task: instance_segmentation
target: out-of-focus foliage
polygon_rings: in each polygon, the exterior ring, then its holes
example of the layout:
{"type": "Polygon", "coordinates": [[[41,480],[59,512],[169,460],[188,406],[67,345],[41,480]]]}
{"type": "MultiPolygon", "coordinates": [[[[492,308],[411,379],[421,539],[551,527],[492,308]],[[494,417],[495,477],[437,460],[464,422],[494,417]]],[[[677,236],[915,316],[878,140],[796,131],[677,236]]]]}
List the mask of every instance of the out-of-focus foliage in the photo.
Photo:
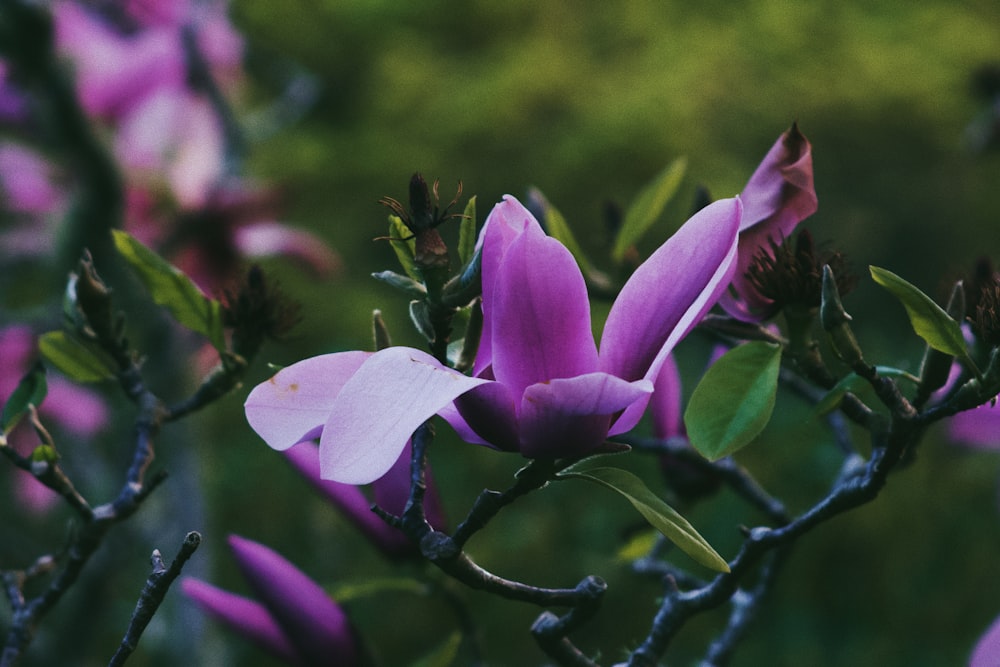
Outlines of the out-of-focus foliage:
{"type": "MultiPolygon", "coordinates": [[[[302,119],[255,144],[250,162],[260,175],[284,183],[293,222],[310,225],[345,256],[346,272],[337,287],[319,286],[289,272],[285,288],[305,302],[306,321],[292,345],[269,350],[273,361],[285,363],[322,351],[370,348],[370,311],[380,307],[396,343],[421,344],[409,329],[406,299],[367,276],[397,266],[385,235],[386,212],[374,203],[384,194],[400,197],[413,170],[477,194],[481,218],[502,194],[538,186],[572,225],[587,255],[604,271],[612,234],[602,224],[605,202],[625,204],[671,160],[687,156],[687,179],[639,250],[653,248],[688,215],[698,182],[719,198],[738,192],[773,139],[795,119],[813,144],[819,211],[805,225],[846,252],[860,274],[868,263],[888,267],[939,300],[942,285],[983,252],[998,256],[996,181],[1000,157],[965,150],[964,128],[986,105],[969,86],[975,68],[1000,58],[1000,7],[993,3],[742,2],[437,2],[240,0],[233,5],[234,19],[250,43],[251,103],[263,105],[299,70],[315,75],[321,94],[302,119]]],[[[959,450],[932,436],[911,466],[873,503],[809,536],[799,547],[733,665],[935,665],[960,663],[1000,607],[1000,584],[991,575],[1000,543],[993,456],[959,450]]],[[[615,558],[630,511],[584,485],[555,485],[516,507],[519,518],[503,515],[469,547],[485,566],[536,584],[570,585],[585,573],[600,573],[612,586],[600,617],[617,622],[588,628],[582,647],[635,646],[655,609],[656,584],[634,578],[615,558]]],[[[275,463],[275,455],[241,425],[236,404],[204,423],[217,440],[202,451],[214,531],[242,533],[303,558],[303,567],[331,590],[336,582],[391,573],[342,521],[275,463]]],[[[756,445],[738,457],[796,512],[825,492],[839,458],[811,408],[780,392],[774,418],[756,445]]],[[[452,614],[444,607],[417,613],[420,601],[397,594],[352,601],[349,611],[388,664],[404,664],[447,638],[452,614]]],[[[923,347],[890,297],[865,279],[845,301],[870,360],[915,372],[923,347]]],[[[505,487],[517,461],[456,441],[443,427],[431,457],[446,504],[459,517],[483,486],[505,487]]],[[[540,663],[526,630],[537,611],[470,592],[473,620],[482,625],[490,665],[540,663]]],[[[737,525],[761,521],[726,493],[691,513],[679,508],[726,558],[739,544],[737,525]]],[[[670,663],[689,664],[723,617],[717,614],[691,624],[670,663]]],[[[682,345],[681,366],[689,388],[704,367],[708,346],[696,338],[682,345]]],[[[658,489],[653,462],[632,455],[630,468],[658,489]]],[[[241,585],[219,571],[221,585],[241,585]]]]}

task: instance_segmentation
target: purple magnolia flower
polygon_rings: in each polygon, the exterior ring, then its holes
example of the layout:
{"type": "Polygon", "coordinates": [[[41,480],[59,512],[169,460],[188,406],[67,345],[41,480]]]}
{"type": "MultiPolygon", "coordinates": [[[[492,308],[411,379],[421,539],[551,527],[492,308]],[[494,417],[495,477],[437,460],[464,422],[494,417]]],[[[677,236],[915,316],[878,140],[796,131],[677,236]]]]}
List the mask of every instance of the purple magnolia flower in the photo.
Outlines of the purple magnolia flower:
{"type": "MultiPolygon", "coordinates": [[[[284,451],[286,458],[307,480],[318,491],[345,515],[376,546],[392,559],[414,555],[416,547],[402,532],[388,524],[370,510],[372,501],[367,498],[357,486],[321,479],[320,474],[320,452],[314,443],[304,442],[284,451]]],[[[402,514],[410,493],[410,469],[411,447],[407,445],[398,460],[386,474],[372,484],[374,500],[381,508],[397,516],[402,514]]],[[[445,523],[443,509],[429,470],[425,473],[427,488],[424,500],[424,511],[431,526],[439,530],[444,529],[445,523]]]]}
{"type": "Polygon", "coordinates": [[[249,423],[269,445],[282,451],[303,440],[320,436],[321,477],[351,484],[369,483],[390,469],[416,427],[435,413],[441,413],[465,440],[534,458],[579,457],[597,448],[608,436],[631,430],[645,410],[656,377],[668,354],[715,302],[732,277],[742,208],[738,199],[721,200],[701,210],[634,272],[611,308],[598,351],[592,332],[589,302],[583,277],[569,250],[543,232],[535,218],[515,199],[509,196],[492,210],[481,233],[483,334],[472,377],[462,376],[420,350],[395,346],[375,353],[349,352],[318,356],[289,366],[253,390],[245,403],[249,423]]]}
{"type": "Polygon", "coordinates": [[[814,187],[810,144],[794,124],[774,144],[749,180],[740,197],[745,207],[740,227],[738,260],[732,282],[732,293],[725,293],[718,302],[731,316],[748,321],[762,321],[774,314],[771,301],[759,294],[746,276],[755,255],[761,252],[773,254],[768,241],[780,242],[787,238],[801,221],[817,210],[817,199],[814,187]]]}
{"type": "Polygon", "coordinates": [[[361,663],[361,652],[355,632],[342,608],[316,583],[276,552],[261,544],[233,535],[228,540],[239,568],[256,596],[256,601],[221,589],[197,579],[184,578],[181,589],[206,612],[262,648],[291,665],[302,666],[333,666],[352,667],[361,663]]]}

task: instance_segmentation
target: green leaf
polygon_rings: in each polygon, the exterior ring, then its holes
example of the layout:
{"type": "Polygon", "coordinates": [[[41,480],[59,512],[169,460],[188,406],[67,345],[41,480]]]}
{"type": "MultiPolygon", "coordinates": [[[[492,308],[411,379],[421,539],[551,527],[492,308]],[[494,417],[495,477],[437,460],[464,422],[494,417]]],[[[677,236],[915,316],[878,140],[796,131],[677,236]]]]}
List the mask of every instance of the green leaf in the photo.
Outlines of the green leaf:
{"type": "Polygon", "coordinates": [[[415,265],[415,239],[413,234],[398,216],[389,215],[389,238],[390,244],[395,253],[400,264],[406,274],[415,281],[422,282],[422,277],[415,265]]]}
{"type": "MultiPolygon", "coordinates": [[[[856,374],[851,372],[843,378],[825,394],[815,407],[816,414],[825,415],[837,408],[847,393],[856,393],[865,387],[869,386],[868,382],[856,374]]],[[[918,384],[921,380],[912,374],[903,370],[886,366],[876,366],[876,370],[881,376],[897,379],[903,379],[918,384]]]]}
{"type": "Polygon", "coordinates": [[[366,598],[385,593],[405,593],[422,596],[428,593],[427,585],[415,579],[407,577],[377,577],[354,583],[347,583],[339,585],[330,592],[332,598],[338,602],[343,603],[366,598]]]}
{"type": "Polygon", "coordinates": [[[720,358],[705,374],[694,391],[684,415],[684,421],[691,444],[708,459],[715,460],[733,453],[748,444],[761,432],[768,422],[774,407],[781,356],[781,346],[763,342],[749,342],[732,349],[720,358]]]}
{"type": "Polygon", "coordinates": [[[136,273],[156,303],[166,308],[180,324],[205,336],[219,352],[225,350],[225,343],[220,303],[216,300],[208,298],[185,274],[128,234],[120,230],[112,230],[116,248],[136,273]]]}
{"type": "Polygon", "coordinates": [[[425,298],[427,294],[427,290],[423,284],[414,280],[408,276],[401,275],[395,272],[386,270],[381,272],[371,273],[372,277],[390,286],[403,292],[409,297],[421,299],[425,298]]]}
{"type": "Polygon", "coordinates": [[[30,371],[22,377],[17,386],[5,403],[0,414],[0,431],[4,434],[10,433],[28,411],[29,406],[39,407],[48,392],[44,366],[40,363],[36,363],[30,371]]]}
{"type": "Polygon", "coordinates": [[[476,196],[472,196],[467,202],[460,225],[458,248],[458,253],[461,265],[463,266],[467,265],[473,256],[477,239],[476,236],[476,196]]]}
{"type": "Polygon", "coordinates": [[[436,338],[433,324],[431,320],[429,308],[426,302],[422,300],[412,300],[409,305],[409,309],[411,320],[417,330],[426,338],[428,342],[433,342],[436,338]]]}
{"type": "Polygon", "coordinates": [[[642,480],[631,473],[617,468],[599,467],[581,471],[577,470],[559,473],[556,479],[579,478],[595,483],[617,492],[626,498],[641,515],[654,527],[697,562],[711,569],[722,572],[729,572],[729,566],[702,536],[678,513],[654,493],[648,489],[642,480]]]}
{"type": "Polygon", "coordinates": [[[458,654],[462,639],[461,633],[457,631],[449,636],[445,641],[429,653],[412,664],[412,667],[448,667],[453,664],[458,654]]]}
{"type": "Polygon", "coordinates": [[[39,350],[56,368],[72,380],[79,382],[95,382],[116,379],[116,366],[105,353],[62,331],[54,331],[43,334],[39,339],[39,350]]]}
{"type": "Polygon", "coordinates": [[[626,211],[622,225],[616,237],[612,250],[612,258],[617,262],[621,262],[628,250],[632,247],[660,216],[666,205],[677,191],[686,171],[687,162],[685,158],[678,158],[671,163],[643,188],[626,211]]]}
{"type": "Polygon", "coordinates": [[[652,550],[656,544],[659,535],[658,531],[652,530],[644,530],[633,536],[626,544],[620,548],[616,554],[616,559],[622,562],[631,562],[648,555],[652,550]]]}
{"type": "Polygon", "coordinates": [[[915,332],[933,349],[959,358],[979,376],[979,372],[968,353],[960,325],[928,296],[916,287],[892,272],[875,266],[869,266],[873,280],[891,293],[903,304],[915,332]]]}

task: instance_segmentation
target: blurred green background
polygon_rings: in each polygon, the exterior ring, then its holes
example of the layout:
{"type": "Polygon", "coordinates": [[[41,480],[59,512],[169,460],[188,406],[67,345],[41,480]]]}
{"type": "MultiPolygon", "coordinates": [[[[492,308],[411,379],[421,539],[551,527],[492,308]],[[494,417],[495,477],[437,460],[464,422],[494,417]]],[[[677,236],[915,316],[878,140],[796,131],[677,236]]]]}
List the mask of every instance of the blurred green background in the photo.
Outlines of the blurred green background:
{"type": "MultiPolygon", "coordinates": [[[[408,327],[406,299],[368,277],[395,264],[384,235],[387,212],[375,203],[384,194],[403,199],[412,172],[439,179],[446,202],[461,178],[467,195],[478,194],[480,221],[499,197],[537,186],[566,215],[590,256],[610,269],[601,209],[610,200],[625,205],[669,160],[686,155],[689,177],[643,248],[651,251],[687,216],[698,183],[719,197],[737,194],[776,137],[795,120],[812,143],[820,210],[805,226],[847,252],[862,280],[845,302],[870,361],[915,370],[923,351],[898,305],[866,278],[868,264],[886,266],[937,297],[981,254],[1000,258],[997,152],[970,150],[966,128],[990,106],[973,92],[974,71],[1000,59],[1000,5],[992,1],[836,2],[557,2],[544,0],[389,2],[236,0],[232,18],[248,40],[252,83],[242,107],[260,108],[277,95],[291,70],[315,75],[320,96],[299,121],[259,139],[249,156],[252,173],[283,188],[289,222],[313,228],[343,255],[344,271],[332,282],[318,283],[278,260],[268,265],[304,305],[305,321],[293,341],[266,349],[247,385],[267,377],[266,361],[283,364],[322,352],[371,347],[370,312],[380,307],[397,343],[419,343],[408,327]]],[[[1000,518],[997,514],[997,455],[956,448],[932,430],[913,465],[894,477],[878,500],[802,539],[732,665],[953,666],[964,662],[976,638],[1000,611],[1000,518]]],[[[224,548],[231,532],[271,545],[328,587],[397,573],[243,424],[241,406],[246,390],[185,426],[165,429],[158,465],[197,471],[205,494],[199,526],[170,522],[171,508],[194,497],[184,483],[167,483],[149,512],[162,518],[157,546],[169,553],[187,529],[200,529],[207,542],[190,571],[234,590],[246,590],[224,548]]],[[[550,488],[511,508],[468,546],[476,559],[502,575],[540,585],[568,586],[593,573],[612,584],[603,611],[574,638],[610,665],[645,636],[660,590],[658,582],[637,577],[614,554],[641,521],[622,500],[598,489],[570,483],[550,488]]],[[[796,512],[825,494],[840,459],[822,424],[794,396],[781,394],[774,423],[738,458],[796,512]]],[[[408,665],[445,640],[455,623],[446,604],[388,593],[351,602],[348,609],[373,651],[387,665],[408,665]]],[[[133,664],[166,664],[179,648],[200,664],[276,664],[183,608],[178,593],[145,637],[133,664]]],[[[505,488],[520,460],[459,442],[443,427],[431,457],[447,507],[457,522],[482,487],[505,488]]],[[[489,666],[546,664],[526,630],[540,610],[456,588],[478,628],[489,666]]],[[[740,545],[737,527],[764,520],[726,493],[690,511],[691,521],[729,559],[740,545]]],[[[725,619],[725,610],[692,621],[664,662],[693,666],[725,619]]],[[[123,620],[106,635],[115,642],[144,575],[147,547],[137,548],[131,582],[113,606],[123,620]]],[[[694,336],[680,350],[689,390],[707,354],[708,343],[694,336]]],[[[625,464],[660,489],[655,461],[633,454],[625,464]]]]}

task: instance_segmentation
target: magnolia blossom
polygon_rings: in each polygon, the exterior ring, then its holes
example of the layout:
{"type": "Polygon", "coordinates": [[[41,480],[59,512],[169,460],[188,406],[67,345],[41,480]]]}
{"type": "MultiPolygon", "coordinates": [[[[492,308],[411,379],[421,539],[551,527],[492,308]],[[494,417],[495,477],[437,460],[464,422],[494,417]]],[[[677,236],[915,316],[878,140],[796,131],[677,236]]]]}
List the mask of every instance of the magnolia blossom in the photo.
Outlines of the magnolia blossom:
{"type": "Polygon", "coordinates": [[[533,458],[575,457],[592,451],[609,436],[630,430],[645,412],[655,379],[669,353],[716,301],[733,275],[742,207],[738,199],[721,200],[701,210],[634,272],[611,308],[598,351],[592,332],[589,301],[583,277],[570,252],[556,240],[546,236],[533,216],[512,196],[494,207],[481,233],[483,333],[472,377],[462,376],[416,348],[392,347],[376,353],[348,352],[323,355],[291,365],[254,389],[245,403],[249,423],[269,445],[282,451],[303,440],[320,437],[321,477],[349,484],[369,483],[389,470],[417,426],[439,412],[465,440],[533,458]]]}
{"type": "Polygon", "coordinates": [[[814,187],[811,148],[807,140],[794,125],[777,140],[753,174],[740,196],[745,208],[740,226],[738,259],[732,282],[732,292],[723,295],[719,303],[731,316],[748,321],[761,321],[774,314],[771,301],[757,291],[746,276],[755,256],[762,251],[773,255],[768,241],[779,243],[789,236],[798,224],[817,210],[817,199],[814,187]]]}
{"type": "MultiPolygon", "coordinates": [[[[286,458],[326,500],[336,507],[377,547],[390,558],[399,558],[414,555],[415,545],[399,530],[391,526],[371,511],[371,502],[357,486],[322,479],[320,475],[320,458],[317,446],[310,442],[303,442],[285,451],[286,458]]],[[[397,516],[402,515],[410,494],[410,469],[411,447],[407,446],[397,461],[387,473],[371,485],[375,503],[384,510],[397,516]]],[[[423,506],[426,517],[433,528],[440,530],[445,527],[443,509],[429,470],[426,473],[426,489],[423,506]]]]}
{"type": "Polygon", "coordinates": [[[361,663],[361,653],[357,637],[344,611],[319,585],[276,552],[261,544],[233,535],[228,541],[241,572],[256,596],[255,600],[231,593],[195,578],[184,578],[181,589],[206,612],[287,664],[301,666],[323,665],[352,667],[361,663]]]}
{"type": "Polygon", "coordinates": [[[976,408],[958,413],[948,421],[949,436],[956,441],[973,447],[985,449],[1000,449],[1000,407],[987,403],[976,408]]]}

